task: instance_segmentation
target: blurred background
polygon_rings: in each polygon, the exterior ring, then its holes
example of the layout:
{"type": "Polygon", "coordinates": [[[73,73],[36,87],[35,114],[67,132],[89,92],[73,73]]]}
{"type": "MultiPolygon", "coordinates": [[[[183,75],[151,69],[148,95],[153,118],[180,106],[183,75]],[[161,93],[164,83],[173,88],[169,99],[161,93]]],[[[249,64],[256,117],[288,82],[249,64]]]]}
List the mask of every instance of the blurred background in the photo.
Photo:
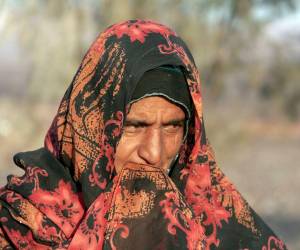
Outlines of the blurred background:
{"type": "Polygon", "coordinates": [[[99,32],[109,25],[127,19],[141,18],[152,19],[172,27],[186,41],[194,56],[201,75],[206,127],[208,136],[215,150],[218,163],[248,201],[263,218],[286,243],[290,249],[300,249],[300,66],[300,1],[294,0],[126,0],[119,1],[112,0],[0,0],[0,184],[4,186],[8,173],[21,174],[12,161],[12,156],[17,152],[37,149],[43,145],[43,138],[56,112],[59,102],[77,69],[84,54],[99,32]]]}

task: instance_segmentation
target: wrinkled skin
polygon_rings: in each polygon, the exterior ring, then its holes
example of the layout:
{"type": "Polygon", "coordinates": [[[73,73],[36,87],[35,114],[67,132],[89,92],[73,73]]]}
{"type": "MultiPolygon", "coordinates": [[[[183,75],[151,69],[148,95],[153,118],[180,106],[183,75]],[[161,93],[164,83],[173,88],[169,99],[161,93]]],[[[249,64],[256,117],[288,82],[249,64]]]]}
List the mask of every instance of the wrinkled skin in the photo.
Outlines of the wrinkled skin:
{"type": "Polygon", "coordinates": [[[180,107],[172,103],[161,97],[147,97],[132,104],[128,115],[127,116],[123,132],[116,150],[115,163],[116,172],[119,173],[124,166],[129,165],[136,165],[137,168],[140,165],[148,165],[152,167],[160,168],[167,171],[178,152],[183,141],[185,118],[185,113],[180,107]]]}
{"type": "MultiPolygon", "coordinates": [[[[221,249],[285,250],[286,246],[253,210],[216,163],[214,154],[206,136],[202,110],[202,100],[199,74],[190,51],[180,37],[168,27],[152,21],[132,20],[113,25],[100,34],[86,54],[72,82],[66,92],[45,138],[45,144],[43,148],[30,152],[20,153],[14,156],[14,162],[26,172],[23,176],[9,176],[7,185],[0,189],[0,249],[36,249],[41,250],[66,249],[70,250],[89,249],[121,250],[126,249],[208,250],[221,249]],[[164,132],[169,127],[162,124],[172,118],[180,119],[184,116],[168,117],[169,111],[156,113],[159,109],[162,101],[152,114],[152,106],[148,107],[149,114],[144,114],[151,123],[141,129],[141,139],[131,142],[126,155],[121,155],[117,146],[129,144],[127,136],[132,127],[126,124],[132,117],[130,102],[133,91],[143,73],[161,65],[179,66],[184,74],[193,102],[194,110],[186,136],[181,146],[182,128],[173,135],[164,132]],[[179,156],[168,176],[165,170],[178,150],[179,156]]],[[[133,113],[139,109],[138,103],[131,106],[133,113]]],[[[245,180],[250,181],[254,184],[256,180],[251,180],[245,176],[245,180]]],[[[181,114],[179,109],[175,115],[181,114]]]]}

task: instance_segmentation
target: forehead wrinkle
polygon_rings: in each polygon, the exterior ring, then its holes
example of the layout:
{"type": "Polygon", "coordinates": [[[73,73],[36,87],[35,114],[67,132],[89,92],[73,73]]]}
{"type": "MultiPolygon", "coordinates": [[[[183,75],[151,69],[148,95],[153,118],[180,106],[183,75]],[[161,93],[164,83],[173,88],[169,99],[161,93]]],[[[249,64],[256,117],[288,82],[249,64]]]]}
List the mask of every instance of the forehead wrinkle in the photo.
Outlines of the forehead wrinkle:
{"type": "Polygon", "coordinates": [[[174,110],[166,109],[159,109],[157,110],[141,111],[137,111],[130,114],[131,113],[128,114],[127,119],[128,120],[134,120],[148,123],[153,124],[151,123],[159,122],[163,124],[168,124],[175,121],[183,121],[185,120],[185,116],[184,112],[180,113],[181,112],[174,112],[174,110]]]}
{"type": "Polygon", "coordinates": [[[130,108],[129,112],[127,116],[127,120],[132,120],[145,121],[148,123],[154,123],[156,122],[167,123],[173,120],[185,120],[185,113],[182,108],[168,101],[161,97],[155,97],[149,97],[145,98],[133,103],[130,108]]]}

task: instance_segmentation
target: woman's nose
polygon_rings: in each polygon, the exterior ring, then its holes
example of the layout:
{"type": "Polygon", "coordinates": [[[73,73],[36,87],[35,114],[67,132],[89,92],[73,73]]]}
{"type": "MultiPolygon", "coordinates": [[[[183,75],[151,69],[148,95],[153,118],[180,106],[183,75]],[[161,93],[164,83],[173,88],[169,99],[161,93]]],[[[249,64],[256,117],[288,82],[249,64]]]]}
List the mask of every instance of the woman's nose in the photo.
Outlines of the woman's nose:
{"type": "Polygon", "coordinates": [[[163,150],[162,149],[163,147],[162,142],[163,144],[162,136],[160,128],[148,128],[150,129],[146,132],[143,140],[139,147],[138,152],[139,157],[142,158],[145,163],[153,166],[157,166],[160,164],[162,157],[163,150]]]}

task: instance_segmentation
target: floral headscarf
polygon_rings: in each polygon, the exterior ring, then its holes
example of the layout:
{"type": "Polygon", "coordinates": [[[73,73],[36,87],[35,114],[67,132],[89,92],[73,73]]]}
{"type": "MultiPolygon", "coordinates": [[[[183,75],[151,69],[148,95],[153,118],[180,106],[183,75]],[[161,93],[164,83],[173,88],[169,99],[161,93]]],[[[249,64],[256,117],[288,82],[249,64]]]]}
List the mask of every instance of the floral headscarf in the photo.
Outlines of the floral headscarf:
{"type": "Polygon", "coordinates": [[[103,32],[90,47],[62,101],[45,139],[45,147],[35,151],[17,154],[14,158],[16,164],[24,169],[25,173],[23,177],[9,176],[7,185],[1,189],[0,232],[0,249],[198,249],[287,249],[284,245],[250,207],[216,164],[214,156],[205,134],[202,112],[202,101],[199,75],[192,56],[184,42],[168,27],[151,21],[133,20],[113,25],[103,32]],[[129,109],[131,97],[138,81],[145,72],[162,65],[170,65],[182,67],[194,105],[194,116],[191,120],[187,137],[180,150],[179,158],[170,177],[159,169],[148,166],[144,166],[139,169],[124,168],[117,176],[114,167],[114,156],[117,144],[121,136],[123,124],[129,109]]]}

